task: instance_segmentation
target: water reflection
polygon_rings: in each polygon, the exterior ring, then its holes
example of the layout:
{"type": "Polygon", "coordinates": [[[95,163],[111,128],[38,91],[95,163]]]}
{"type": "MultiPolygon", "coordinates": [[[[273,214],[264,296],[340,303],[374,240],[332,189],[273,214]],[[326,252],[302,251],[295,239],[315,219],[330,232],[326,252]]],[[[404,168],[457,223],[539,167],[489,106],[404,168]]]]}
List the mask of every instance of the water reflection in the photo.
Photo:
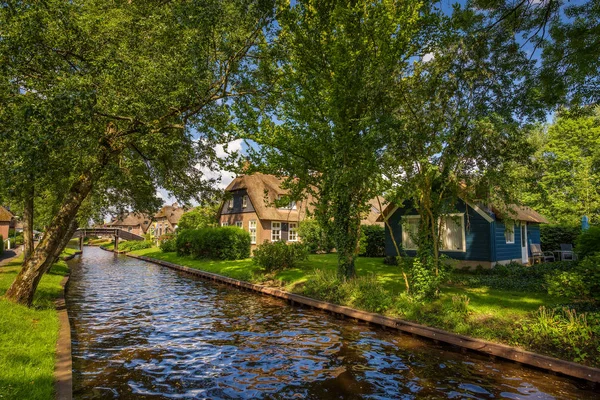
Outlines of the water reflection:
{"type": "Polygon", "coordinates": [[[81,260],[72,264],[73,271],[67,298],[73,336],[74,394],[76,399],[189,399],[193,398],[274,399],[406,399],[439,398],[581,399],[595,398],[597,394],[577,387],[578,383],[510,363],[494,362],[476,355],[464,355],[424,341],[345,320],[336,319],[320,312],[291,307],[279,300],[233,289],[198,279],[147,263],[87,247],[81,260]]]}

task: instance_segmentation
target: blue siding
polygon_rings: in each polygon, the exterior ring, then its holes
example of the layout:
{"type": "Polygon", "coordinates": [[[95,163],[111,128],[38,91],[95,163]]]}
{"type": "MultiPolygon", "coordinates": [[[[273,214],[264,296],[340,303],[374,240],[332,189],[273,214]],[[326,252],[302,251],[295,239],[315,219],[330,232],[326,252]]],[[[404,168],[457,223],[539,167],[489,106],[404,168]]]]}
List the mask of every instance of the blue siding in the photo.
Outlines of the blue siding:
{"type": "Polygon", "coordinates": [[[514,237],[514,243],[506,243],[505,232],[505,224],[501,221],[496,221],[494,233],[495,241],[495,247],[496,257],[495,261],[503,261],[515,259],[521,259],[521,229],[519,225],[515,223],[514,230],[515,228],[514,237]]]}
{"type": "MultiPolygon", "coordinates": [[[[440,252],[456,260],[480,261],[491,261],[490,223],[484,218],[471,208],[467,206],[464,202],[460,201],[456,207],[456,212],[461,213],[465,213],[465,228],[466,252],[440,252]]],[[[408,206],[404,208],[399,208],[390,218],[389,222],[391,226],[398,245],[401,246],[402,240],[402,234],[401,217],[404,215],[417,215],[416,211],[408,206]]],[[[395,250],[389,233],[389,229],[386,227],[386,255],[395,255],[395,250]]],[[[416,255],[416,251],[407,249],[406,253],[410,256],[416,255]]]]}
{"type": "Polygon", "coordinates": [[[227,199],[223,204],[221,211],[221,215],[232,214],[236,214],[248,212],[255,212],[252,202],[248,196],[248,199],[246,207],[243,207],[243,197],[248,195],[247,191],[243,189],[231,193],[231,199],[233,199],[233,208],[229,208],[229,203],[230,199],[227,199]]]}
{"type": "MultiPolygon", "coordinates": [[[[539,224],[536,224],[528,223],[527,229],[528,239],[528,243],[531,244],[541,244],[540,229],[540,228],[539,224]]],[[[529,248],[529,254],[531,257],[531,248],[529,248]]]]}

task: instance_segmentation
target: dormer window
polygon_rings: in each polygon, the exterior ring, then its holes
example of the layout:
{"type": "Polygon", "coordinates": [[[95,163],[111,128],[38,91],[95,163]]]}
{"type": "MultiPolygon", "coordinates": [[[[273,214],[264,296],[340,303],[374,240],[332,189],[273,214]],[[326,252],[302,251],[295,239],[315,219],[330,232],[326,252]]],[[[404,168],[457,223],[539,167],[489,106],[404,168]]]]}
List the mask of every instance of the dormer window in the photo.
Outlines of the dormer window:
{"type": "Polygon", "coordinates": [[[242,208],[246,208],[247,206],[248,200],[248,196],[246,195],[243,196],[242,204],[242,208]]]}
{"type": "Polygon", "coordinates": [[[234,202],[233,198],[229,200],[228,207],[229,209],[233,209],[234,203],[234,202]]]}
{"type": "MultiPolygon", "coordinates": [[[[290,201],[287,205],[279,207],[279,208],[284,209],[295,210],[296,208],[296,202],[294,201],[290,201]]],[[[278,195],[278,200],[281,200],[285,197],[282,195],[278,195]]]]}

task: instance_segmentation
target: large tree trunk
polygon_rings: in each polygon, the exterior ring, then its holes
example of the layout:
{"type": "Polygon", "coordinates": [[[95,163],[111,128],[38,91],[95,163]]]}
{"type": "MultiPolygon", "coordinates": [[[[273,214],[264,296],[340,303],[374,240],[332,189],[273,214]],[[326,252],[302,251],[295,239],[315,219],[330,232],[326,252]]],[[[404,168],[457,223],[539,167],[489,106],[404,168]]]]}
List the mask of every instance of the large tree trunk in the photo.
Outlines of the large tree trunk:
{"type": "Polygon", "coordinates": [[[74,218],[71,222],[67,231],[63,238],[59,244],[54,254],[54,259],[52,263],[54,263],[58,261],[61,254],[66,247],[73,236],[78,227],[77,218],[74,218]]]}
{"type": "Polygon", "coordinates": [[[360,216],[354,214],[358,214],[352,210],[352,206],[349,199],[339,200],[338,204],[334,205],[335,209],[333,223],[334,237],[336,248],[338,255],[338,274],[341,278],[350,279],[356,277],[355,259],[357,251],[357,244],[359,239],[360,223],[360,216]]]}
{"type": "Polygon", "coordinates": [[[93,175],[91,171],[87,171],[78,177],[71,187],[64,199],[60,209],[52,221],[47,231],[29,259],[24,263],[22,268],[11,286],[6,293],[5,297],[9,300],[13,302],[29,306],[31,305],[35,291],[43,274],[49,269],[53,262],[57,250],[65,236],[83,201],[91,191],[93,183],[93,175]]]}
{"type": "Polygon", "coordinates": [[[23,217],[24,248],[24,263],[29,259],[33,252],[34,247],[33,232],[33,223],[34,201],[34,190],[32,186],[28,191],[24,200],[23,217]]]}

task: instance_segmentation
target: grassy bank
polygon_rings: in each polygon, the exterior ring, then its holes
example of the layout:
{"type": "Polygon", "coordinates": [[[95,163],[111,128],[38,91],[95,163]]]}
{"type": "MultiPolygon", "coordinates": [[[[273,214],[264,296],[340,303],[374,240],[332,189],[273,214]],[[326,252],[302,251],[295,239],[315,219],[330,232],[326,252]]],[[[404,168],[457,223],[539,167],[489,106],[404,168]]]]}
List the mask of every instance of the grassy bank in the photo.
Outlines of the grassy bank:
{"type": "MultiPolygon", "coordinates": [[[[60,283],[69,270],[65,261],[60,261],[53,266],[49,273],[43,276],[40,282],[31,308],[15,305],[0,297],[0,341],[2,345],[0,353],[0,399],[54,399],[54,369],[56,344],[58,336],[59,324],[54,304],[55,299],[60,296],[62,290],[60,283]]],[[[0,268],[0,296],[4,295],[20,269],[22,259],[18,259],[0,268]]]]}
{"type": "Polygon", "coordinates": [[[155,248],[131,252],[138,255],[143,255],[242,280],[274,286],[293,292],[343,305],[404,319],[454,332],[523,348],[560,358],[600,367],[600,313],[596,307],[588,304],[569,304],[569,299],[548,295],[541,287],[541,281],[510,276],[504,277],[478,276],[457,271],[453,272],[442,289],[439,297],[433,300],[417,300],[405,294],[404,280],[399,267],[384,265],[381,258],[357,258],[356,266],[359,279],[352,283],[344,283],[336,280],[337,259],[335,254],[311,255],[307,261],[300,262],[297,268],[285,270],[273,275],[265,275],[250,259],[235,261],[196,260],[188,257],[179,257],[174,253],[164,253],[155,248]],[[588,311],[586,316],[582,316],[582,311],[588,311]]]}

